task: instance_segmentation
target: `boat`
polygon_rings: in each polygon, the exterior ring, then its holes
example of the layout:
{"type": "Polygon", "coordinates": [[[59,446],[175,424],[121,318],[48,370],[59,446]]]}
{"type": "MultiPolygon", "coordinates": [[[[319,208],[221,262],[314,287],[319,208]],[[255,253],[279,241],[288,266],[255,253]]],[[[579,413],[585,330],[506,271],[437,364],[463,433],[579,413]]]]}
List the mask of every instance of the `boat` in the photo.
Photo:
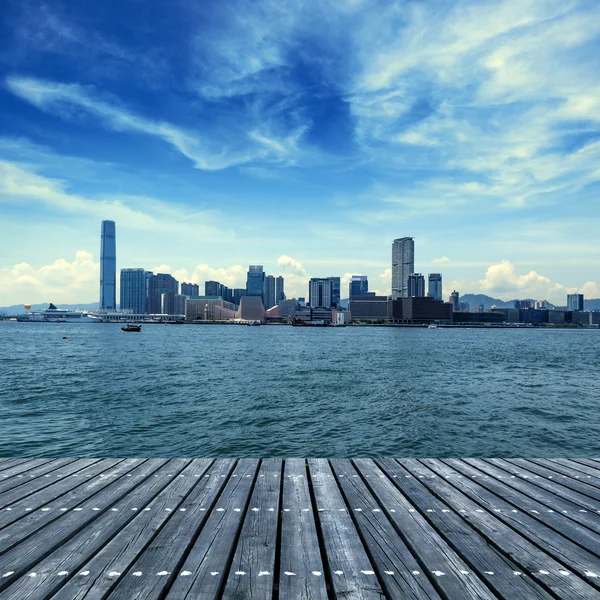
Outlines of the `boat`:
{"type": "Polygon", "coordinates": [[[329,323],[325,323],[325,321],[306,321],[296,318],[292,316],[288,316],[288,321],[292,326],[297,327],[329,327],[330,325],[329,323]]]}
{"type": "Polygon", "coordinates": [[[129,324],[125,327],[121,327],[122,331],[129,332],[140,332],[142,327],[141,324],[129,324]]]}
{"type": "Polygon", "coordinates": [[[61,309],[57,308],[53,303],[50,303],[48,308],[40,311],[32,311],[18,317],[18,321],[31,322],[62,323],[98,323],[102,322],[101,318],[86,311],[61,309]]]}
{"type": "Polygon", "coordinates": [[[429,327],[427,328],[433,329],[438,328],[438,325],[436,324],[431,324],[427,326],[429,327]]]}

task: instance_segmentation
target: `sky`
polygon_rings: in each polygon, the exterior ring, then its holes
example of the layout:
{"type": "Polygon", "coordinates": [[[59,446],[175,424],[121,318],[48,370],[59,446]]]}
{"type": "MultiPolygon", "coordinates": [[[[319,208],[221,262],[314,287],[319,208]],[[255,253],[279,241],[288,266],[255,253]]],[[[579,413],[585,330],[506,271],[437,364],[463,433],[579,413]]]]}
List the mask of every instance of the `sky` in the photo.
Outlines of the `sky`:
{"type": "Polygon", "coordinates": [[[244,0],[212,1],[91,0],[87,2],[4,0],[0,25],[0,305],[43,302],[84,303],[98,300],[100,224],[104,218],[117,221],[117,268],[141,267],[198,283],[214,278],[231,287],[244,287],[248,264],[263,264],[267,273],[285,276],[287,297],[307,295],[308,277],[369,275],[369,289],[390,294],[391,240],[409,235],[415,238],[415,271],[443,273],[444,292],[483,293],[500,298],[535,298],[565,305],[567,292],[584,292],[587,298],[600,298],[600,3],[595,0],[420,0],[399,2],[367,0],[244,0]]]}

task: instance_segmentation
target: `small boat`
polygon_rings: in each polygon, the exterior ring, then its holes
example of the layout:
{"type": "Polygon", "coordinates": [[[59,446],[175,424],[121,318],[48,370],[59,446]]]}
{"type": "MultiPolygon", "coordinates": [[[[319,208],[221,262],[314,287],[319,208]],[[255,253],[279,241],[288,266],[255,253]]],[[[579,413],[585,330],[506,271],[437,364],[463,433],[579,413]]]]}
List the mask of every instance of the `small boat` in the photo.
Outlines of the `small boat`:
{"type": "Polygon", "coordinates": [[[438,325],[436,324],[430,324],[428,327],[428,328],[433,329],[438,328],[438,325]]]}
{"type": "Polygon", "coordinates": [[[142,326],[139,324],[130,324],[125,327],[121,327],[122,331],[129,332],[140,332],[142,326]]]}

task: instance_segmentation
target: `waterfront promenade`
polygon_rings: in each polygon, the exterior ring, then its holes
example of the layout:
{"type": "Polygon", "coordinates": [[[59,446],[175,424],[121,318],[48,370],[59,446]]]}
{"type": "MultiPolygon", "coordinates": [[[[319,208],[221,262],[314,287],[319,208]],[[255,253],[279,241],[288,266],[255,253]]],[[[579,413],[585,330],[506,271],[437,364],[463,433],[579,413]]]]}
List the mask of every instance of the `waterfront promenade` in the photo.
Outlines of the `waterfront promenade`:
{"type": "Polygon", "coordinates": [[[192,598],[277,598],[294,600],[328,598],[512,599],[519,598],[600,598],[600,459],[481,460],[395,459],[129,459],[0,459],[0,595],[1,599],[192,598]]]}

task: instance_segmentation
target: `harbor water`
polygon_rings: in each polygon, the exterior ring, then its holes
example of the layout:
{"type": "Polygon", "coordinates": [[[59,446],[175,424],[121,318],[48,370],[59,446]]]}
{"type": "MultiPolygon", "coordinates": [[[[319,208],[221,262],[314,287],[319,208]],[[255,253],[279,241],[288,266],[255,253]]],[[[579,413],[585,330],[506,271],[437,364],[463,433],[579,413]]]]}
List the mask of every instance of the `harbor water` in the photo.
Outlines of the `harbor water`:
{"type": "Polygon", "coordinates": [[[144,325],[140,333],[124,333],[117,324],[60,324],[0,322],[0,457],[133,456],[164,457],[353,456],[437,457],[600,456],[600,330],[494,330],[367,327],[321,328],[167,325],[144,325]]]}

